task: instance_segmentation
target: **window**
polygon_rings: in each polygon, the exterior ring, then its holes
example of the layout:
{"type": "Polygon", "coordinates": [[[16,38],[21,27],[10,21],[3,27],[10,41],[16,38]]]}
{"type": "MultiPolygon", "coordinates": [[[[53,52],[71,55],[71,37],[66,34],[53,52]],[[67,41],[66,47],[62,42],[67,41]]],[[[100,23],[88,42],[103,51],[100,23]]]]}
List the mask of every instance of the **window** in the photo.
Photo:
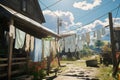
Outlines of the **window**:
{"type": "Polygon", "coordinates": [[[22,11],[26,12],[27,7],[27,3],[26,0],[22,0],[22,11]]]}

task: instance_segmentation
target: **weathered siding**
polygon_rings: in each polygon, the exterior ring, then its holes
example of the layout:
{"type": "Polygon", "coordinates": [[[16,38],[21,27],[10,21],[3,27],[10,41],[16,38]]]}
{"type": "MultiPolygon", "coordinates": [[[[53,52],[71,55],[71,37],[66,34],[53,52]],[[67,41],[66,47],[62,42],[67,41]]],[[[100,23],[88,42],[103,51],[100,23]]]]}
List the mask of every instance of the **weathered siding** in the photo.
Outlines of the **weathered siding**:
{"type": "Polygon", "coordinates": [[[7,6],[20,13],[21,13],[26,16],[31,18],[40,23],[45,22],[45,20],[42,13],[41,9],[37,0],[25,0],[26,2],[26,11],[23,11],[22,8],[22,1],[24,0],[0,0],[0,4],[1,3],[7,6]]]}

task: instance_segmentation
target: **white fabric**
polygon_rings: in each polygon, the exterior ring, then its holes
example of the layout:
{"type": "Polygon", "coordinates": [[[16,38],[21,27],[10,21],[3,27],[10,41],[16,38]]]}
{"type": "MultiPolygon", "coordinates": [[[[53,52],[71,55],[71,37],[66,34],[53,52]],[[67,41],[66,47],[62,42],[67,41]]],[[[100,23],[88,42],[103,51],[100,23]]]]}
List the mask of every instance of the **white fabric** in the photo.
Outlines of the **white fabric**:
{"type": "Polygon", "coordinates": [[[102,28],[102,35],[105,35],[106,31],[105,33],[105,28],[102,28]]]}
{"type": "MultiPolygon", "coordinates": [[[[34,49],[32,55],[34,55],[34,58],[33,58],[34,62],[38,62],[38,61],[41,61],[41,58],[42,58],[42,40],[35,38],[35,41],[34,41],[34,49]]],[[[32,57],[33,57],[33,56],[32,57]]]]}
{"type": "Polygon", "coordinates": [[[16,33],[15,46],[16,49],[23,48],[25,39],[25,32],[22,31],[16,28],[16,33]]]}
{"type": "Polygon", "coordinates": [[[56,45],[55,40],[52,40],[51,43],[51,47],[50,45],[51,51],[51,53],[54,55],[56,55],[57,51],[56,53],[57,48],[56,45]]]}
{"type": "Polygon", "coordinates": [[[101,30],[99,30],[101,29],[97,30],[97,40],[101,40],[102,33],[101,35],[101,30]]]}
{"type": "Polygon", "coordinates": [[[30,40],[31,38],[29,34],[26,34],[26,42],[24,43],[26,43],[25,47],[25,51],[29,51],[30,47],[30,40]]]}
{"type": "Polygon", "coordinates": [[[14,22],[15,21],[11,20],[10,28],[9,35],[14,37],[12,38],[15,39],[15,31],[14,22]]]}
{"type": "Polygon", "coordinates": [[[76,39],[75,35],[71,35],[73,36],[66,37],[65,40],[65,52],[69,52],[68,51],[70,48],[70,52],[75,52],[76,44],[76,39]]]}
{"type": "Polygon", "coordinates": [[[83,44],[80,36],[78,36],[77,44],[77,48],[76,51],[79,51],[83,49],[83,44]]]}
{"type": "Polygon", "coordinates": [[[89,43],[90,43],[90,33],[88,33],[90,32],[86,33],[86,42],[89,43]]]}
{"type": "Polygon", "coordinates": [[[50,57],[50,42],[51,41],[47,40],[42,41],[44,42],[44,58],[48,57],[49,55],[50,57]]]}
{"type": "Polygon", "coordinates": [[[33,52],[34,48],[34,37],[32,35],[30,38],[31,42],[30,40],[30,51],[33,52]]]}
{"type": "Polygon", "coordinates": [[[65,43],[64,39],[60,39],[59,42],[59,50],[61,53],[64,49],[65,45],[64,43],[65,43]]]}

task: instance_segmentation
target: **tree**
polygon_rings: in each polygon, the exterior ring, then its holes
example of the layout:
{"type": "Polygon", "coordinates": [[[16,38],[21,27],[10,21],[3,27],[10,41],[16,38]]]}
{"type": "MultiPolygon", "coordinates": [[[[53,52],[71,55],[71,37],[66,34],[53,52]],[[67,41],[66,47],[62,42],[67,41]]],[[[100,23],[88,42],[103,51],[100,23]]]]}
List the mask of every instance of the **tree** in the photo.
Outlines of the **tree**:
{"type": "Polygon", "coordinates": [[[98,40],[95,42],[95,46],[99,48],[103,46],[104,44],[105,43],[100,40],[98,40]]]}

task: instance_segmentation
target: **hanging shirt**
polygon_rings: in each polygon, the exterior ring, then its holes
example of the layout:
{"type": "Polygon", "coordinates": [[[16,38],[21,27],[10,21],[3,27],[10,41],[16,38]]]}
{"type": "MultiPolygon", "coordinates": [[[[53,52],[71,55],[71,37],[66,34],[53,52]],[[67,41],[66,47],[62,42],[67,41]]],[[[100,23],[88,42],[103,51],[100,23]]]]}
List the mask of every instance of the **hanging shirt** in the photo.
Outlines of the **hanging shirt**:
{"type": "Polygon", "coordinates": [[[25,39],[25,32],[22,31],[16,28],[16,35],[15,44],[15,48],[18,49],[23,48],[25,39]]]}

